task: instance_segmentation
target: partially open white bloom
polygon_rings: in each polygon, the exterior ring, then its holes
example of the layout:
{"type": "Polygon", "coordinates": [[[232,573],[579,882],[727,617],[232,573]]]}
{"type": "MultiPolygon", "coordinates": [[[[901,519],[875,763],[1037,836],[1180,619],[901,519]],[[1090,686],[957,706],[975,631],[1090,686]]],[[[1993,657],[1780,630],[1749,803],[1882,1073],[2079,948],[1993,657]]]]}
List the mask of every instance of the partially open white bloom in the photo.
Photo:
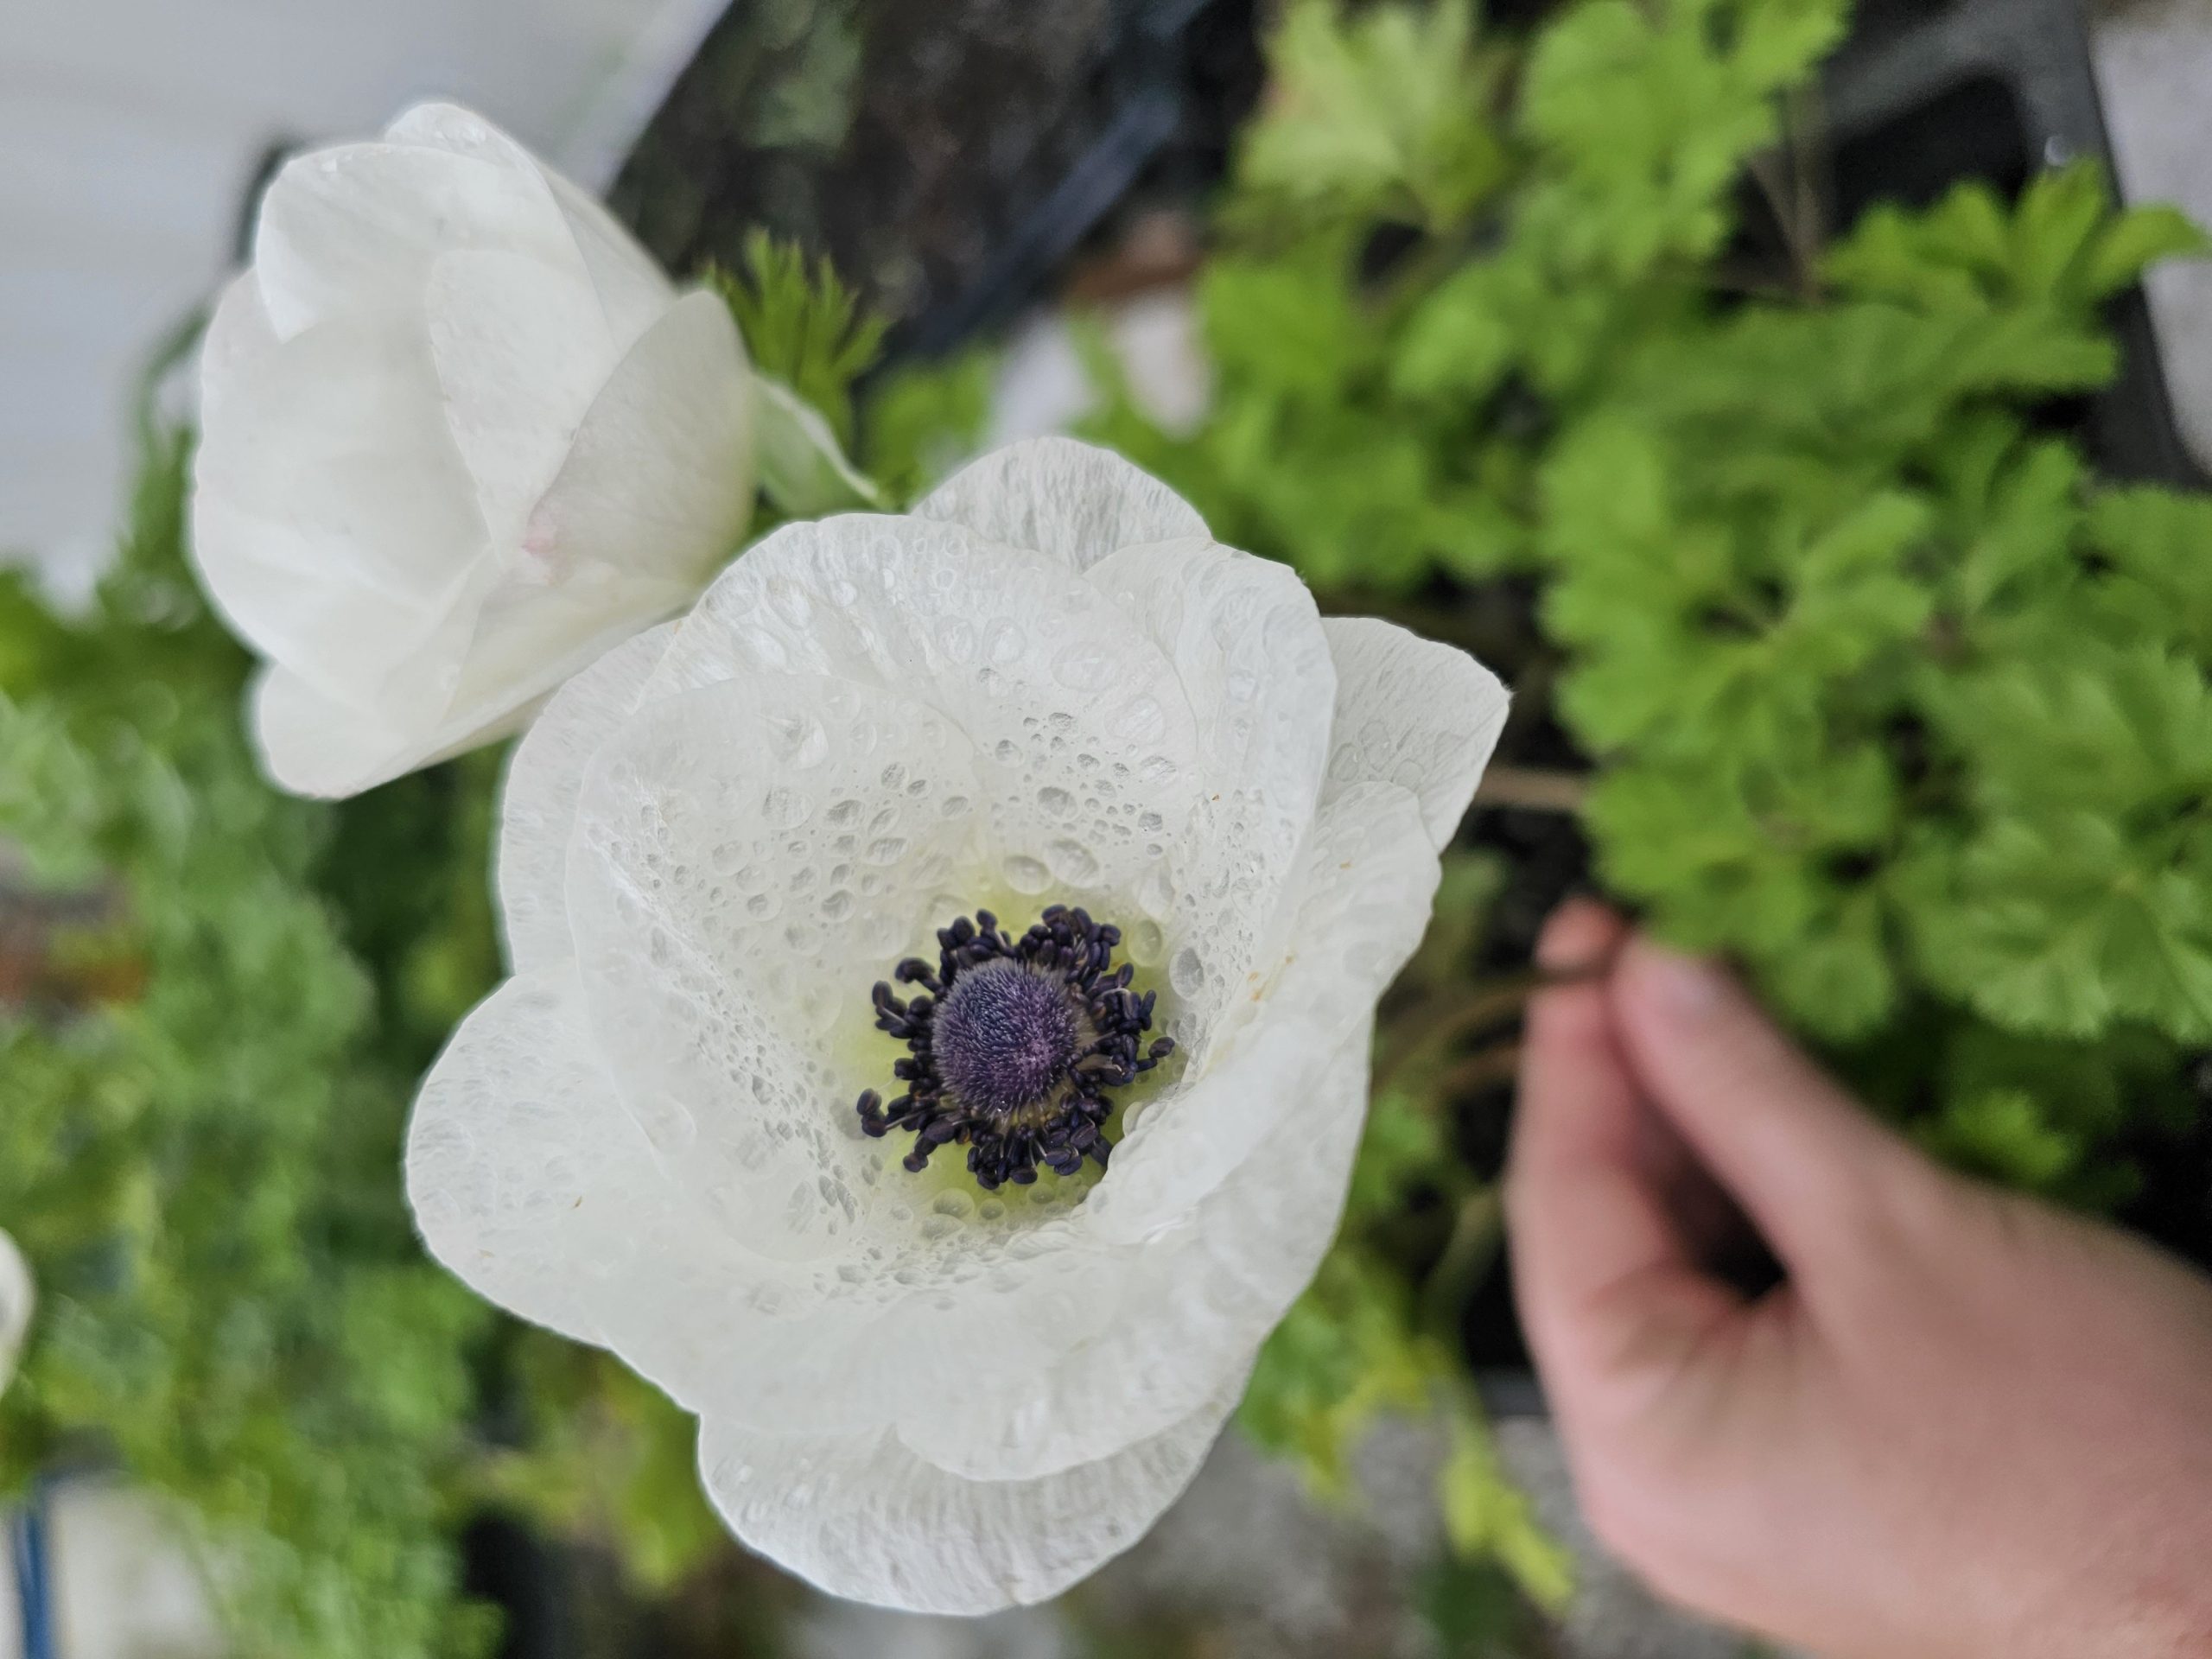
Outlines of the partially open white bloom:
{"type": "Polygon", "coordinates": [[[200,439],[193,500],[194,552],[208,591],[234,628],[267,663],[253,694],[253,728],[271,777],[296,793],[346,796],[513,729],[550,690],[613,645],[689,602],[749,521],[762,440],[792,469],[816,457],[827,428],[782,390],[757,387],[728,306],[702,289],[681,295],[601,207],[474,114],[432,104],[403,114],[379,140],[308,153],[284,167],[262,200],[251,266],[224,294],[202,348],[200,439]]]}
{"type": "Polygon", "coordinates": [[[34,1284],[28,1263],[9,1234],[0,1230],[0,1390],[3,1390],[13,1376],[35,1304],[34,1284]]]}
{"type": "Polygon", "coordinates": [[[1502,687],[1470,658],[1375,620],[1324,620],[1288,569],[1217,544],[1186,503],[1115,456],[1064,440],[1038,440],[977,462],[906,517],[851,516],[781,529],[727,570],[688,617],[622,645],[562,690],[518,750],[505,793],[499,880],[514,976],[466,1020],[423,1089],[410,1133],[409,1191],[430,1249],[474,1287],[524,1317],[613,1350],[702,1418],[704,1483],[738,1536],[831,1592],[914,1610],[975,1613],[1055,1594],[1135,1540],[1186,1483],[1239,1397],[1260,1344],[1314,1271],[1336,1225],[1363,1114],[1373,1004],[1424,931],[1440,865],[1503,719],[1502,687]]]}

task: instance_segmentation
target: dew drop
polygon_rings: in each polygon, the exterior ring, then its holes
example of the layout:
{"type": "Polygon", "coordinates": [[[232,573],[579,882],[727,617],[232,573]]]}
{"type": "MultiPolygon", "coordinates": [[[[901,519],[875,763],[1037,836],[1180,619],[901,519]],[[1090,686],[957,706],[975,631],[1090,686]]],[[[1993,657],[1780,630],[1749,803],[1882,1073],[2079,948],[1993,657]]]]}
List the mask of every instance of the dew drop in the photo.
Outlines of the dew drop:
{"type": "Polygon", "coordinates": [[[1147,694],[1131,700],[1114,722],[1114,729],[1117,735],[1134,742],[1154,742],[1166,732],[1167,721],[1165,712],[1158,700],[1147,694]]]}
{"type": "Polygon", "coordinates": [[[1046,851],[1052,873],[1066,882],[1082,884],[1095,880],[1100,872],[1097,860],[1089,848],[1072,839],[1063,838],[1052,842],[1046,851]]]}
{"type": "Polygon", "coordinates": [[[1165,933],[1157,923],[1147,918],[1138,921],[1128,931],[1127,937],[1128,952],[1131,959],[1141,966],[1150,967],[1159,962],[1165,950],[1165,933]]]}
{"type": "Polygon", "coordinates": [[[778,829],[792,829],[803,823],[812,815],[812,803],[804,794],[790,787],[779,785],[770,790],[764,799],[764,810],[770,823],[778,829]]]}
{"type": "Polygon", "coordinates": [[[1017,892],[1027,895],[1042,893],[1051,885],[1052,874],[1043,862],[1027,855],[1014,855],[1005,861],[1004,872],[1007,883],[1017,892]]]}
{"type": "Polygon", "coordinates": [[[1195,997],[1205,984],[1205,971],[1202,957],[1194,947],[1185,946],[1176,953],[1169,967],[1170,984],[1178,995],[1185,998],[1195,997]]]}

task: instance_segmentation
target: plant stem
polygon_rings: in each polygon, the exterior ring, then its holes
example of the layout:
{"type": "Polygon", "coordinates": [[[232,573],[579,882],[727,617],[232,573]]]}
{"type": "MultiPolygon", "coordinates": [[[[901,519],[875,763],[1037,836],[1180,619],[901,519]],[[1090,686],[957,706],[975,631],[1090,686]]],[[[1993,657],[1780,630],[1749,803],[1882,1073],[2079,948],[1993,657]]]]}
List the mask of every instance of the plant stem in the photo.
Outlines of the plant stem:
{"type": "Polygon", "coordinates": [[[1585,774],[1546,769],[1494,765],[1486,771],[1474,798],[1475,807],[1503,807],[1576,817],[1585,809],[1590,782],[1585,774]]]}
{"type": "Polygon", "coordinates": [[[1518,1071],[1522,1051],[1518,1043],[1503,1043],[1484,1049],[1468,1057],[1446,1073],[1439,1086],[1439,1093],[1446,1099],[1487,1085],[1511,1078],[1518,1071]]]}
{"type": "Polygon", "coordinates": [[[1413,1027],[1409,1033],[1393,1027],[1384,1056],[1378,1065],[1374,1087],[1380,1093],[1411,1065],[1482,1026],[1518,1014],[1531,995],[1548,981],[1548,976],[1531,971],[1496,981],[1477,988],[1471,995],[1456,999],[1439,998],[1417,1009],[1405,1023],[1413,1027]]]}

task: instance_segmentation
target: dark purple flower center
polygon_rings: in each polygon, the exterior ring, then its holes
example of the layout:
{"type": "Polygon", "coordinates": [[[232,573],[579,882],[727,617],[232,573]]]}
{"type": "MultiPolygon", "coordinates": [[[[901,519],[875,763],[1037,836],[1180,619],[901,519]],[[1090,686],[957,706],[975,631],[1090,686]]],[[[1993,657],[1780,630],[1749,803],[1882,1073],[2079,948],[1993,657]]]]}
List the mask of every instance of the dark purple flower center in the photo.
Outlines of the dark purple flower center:
{"type": "Polygon", "coordinates": [[[1141,1040],[1151,1022],[1155,996],[1130,991],[1133,967],[1111,962],[1121,931],[1077,910],[1054,906],[1020,938],[1004,932],[988,911],[958,918],[938,932],[938,963],[910,958],[897,966],[896,981],[924,988],[911,1001],[899,999],[887,982],[874,988],[877,1027],[907,1043],[909,1052],[893,1066],[906,1091],[887,1104],[874,1090],[862,1094],[856,1107],[865,1132],[878,1138],[899,1128],[917,1137],[904,1166],[918,1173],[938,1147],[957,1141],[968,1147],[967,1166],[982,1187],[1033,1183],[1039,1164],[1071,1176],[1088,1157],[1105,1166],[1111,1149],[1103,1130],[1115,1106],[1107,1090],[1125,1084],[1173,1053],[1172,1039],[1141,1040]]]}
{"type": "Polygon", "coordinates": [[[1084,1046],[1077,1009],[1065,979],[1003,957],[959,975],[937,1005],[934,1020],[934,1047],[939,1074],[950,1093],[972,1109],[1006,1116],[1048,1095],[1084,1046]]]}

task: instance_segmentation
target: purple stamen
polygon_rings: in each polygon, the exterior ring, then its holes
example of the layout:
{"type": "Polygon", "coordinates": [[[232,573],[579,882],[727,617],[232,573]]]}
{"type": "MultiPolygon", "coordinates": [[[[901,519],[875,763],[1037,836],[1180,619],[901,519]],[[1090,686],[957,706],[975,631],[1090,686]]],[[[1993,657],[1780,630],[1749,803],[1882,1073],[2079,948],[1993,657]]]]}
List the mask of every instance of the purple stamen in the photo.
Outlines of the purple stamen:
{"type": "Polygon", "coordinates": [[[939,933],[938,965],[911,957],[893,970],[898,983],[921,985],[926,993],[904,1001],[883,982],[872,992],[878,1028],[907,1043],[909,1051],[892,1069],[906,1091],[887,1104],[874,1090],[862,1094],[856,1107],[865,1132],[878,1138],[898,1128],[916,1136],[904,1166],[918,1172],[938,1146],[957,1141],[969,1145],[968,1166],[983,1188],[1033,1183],[1039,1164],[1072,1176],[1088,1156],[1105,1167],[1112,1147],[1103,1130],[1114,1108],[1104,1090],[1129,1083],[1173,1053],[1173,1039],[1141,1040],[1151,1026],[1154,995],[1128,991],[1134,968],[1110,965],[1120,930],[1056,905],[1018,939],[1002,931],[989,911],[957,918],[939,933]]]}

